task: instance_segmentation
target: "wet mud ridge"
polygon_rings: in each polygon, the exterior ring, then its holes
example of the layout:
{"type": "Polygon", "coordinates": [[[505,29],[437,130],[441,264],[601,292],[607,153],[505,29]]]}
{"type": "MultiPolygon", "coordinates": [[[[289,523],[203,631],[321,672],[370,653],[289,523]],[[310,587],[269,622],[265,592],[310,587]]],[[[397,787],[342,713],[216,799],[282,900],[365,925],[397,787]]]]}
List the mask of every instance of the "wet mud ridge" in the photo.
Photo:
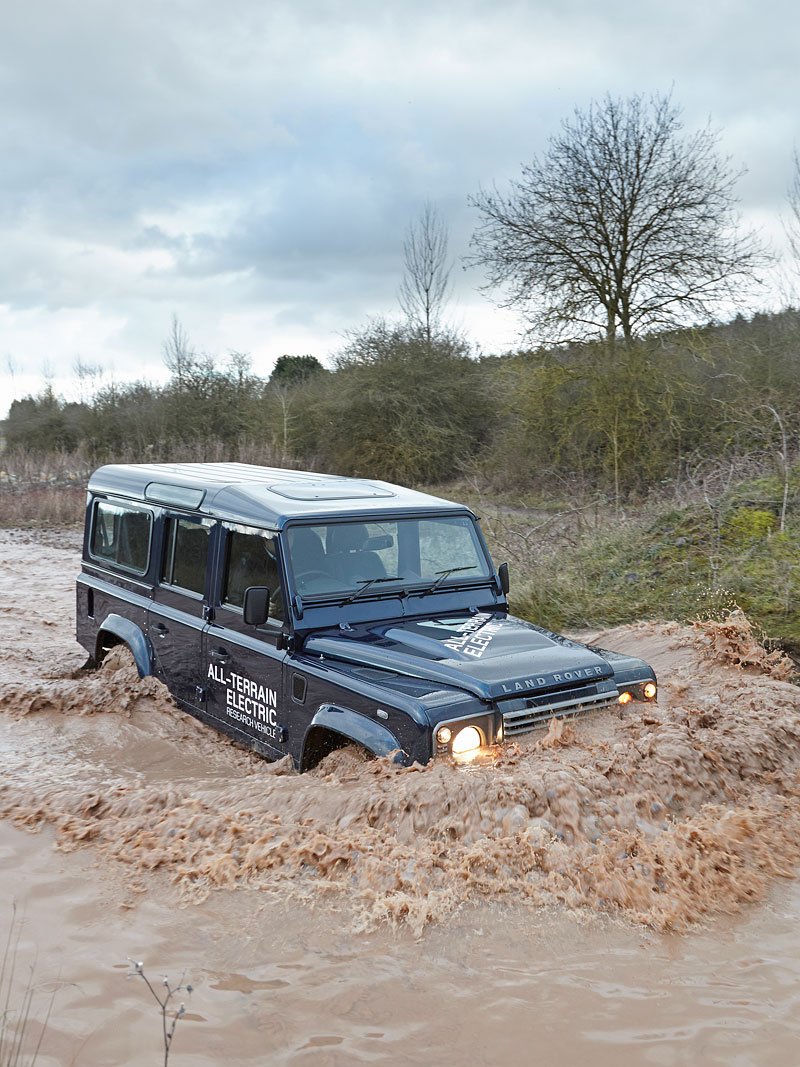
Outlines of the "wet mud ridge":
{"type": "Polygon", "coordinates": [[[680,928],[760,899],[777,877],[793,877],[800,858],[800,691],[791,681],[792,663],[758,645],[744,617],[693,626],[643,623],[598,635],[597,642],[643,656],[655,665],[661,681],[660,704],[599,713],[520,739],[491,765],[460,768],[442,764],[404,769],[345,750],[331,754],[314,772],[300,777],[285,763],[269,764],[231,744],[177,709],[164,688],[153,679],[140,680],[128,656],[116,650],[98,672],[81,673],[82,654],[71,635],[75,555],[71,548],[17,541],[5,533],[0,537],[0,739],[4,768],[0,790],[0,815],[22,828],[53,828],[59,849],[92,848],[100,859],[126,867],[132,891],[146,892],[167,878],[186,902],[246,886],[310,901],[333,898],[351,913],[353,924],[406,923],[417,933],[466,903],[510,901],[611,913],[660,929],[680,928]],[[26,574],[24,602],[14,591],[20,572],[26,574]]]}

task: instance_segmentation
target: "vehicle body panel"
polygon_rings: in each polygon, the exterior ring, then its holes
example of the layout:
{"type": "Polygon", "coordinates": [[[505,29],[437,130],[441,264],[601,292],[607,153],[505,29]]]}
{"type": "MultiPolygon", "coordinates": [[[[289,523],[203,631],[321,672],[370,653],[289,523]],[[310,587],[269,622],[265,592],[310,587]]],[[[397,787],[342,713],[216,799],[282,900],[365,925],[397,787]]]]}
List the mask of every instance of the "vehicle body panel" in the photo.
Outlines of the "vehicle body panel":
{"type": "Polygon", "coordinates": [[[273,760],[287,755],[303,770],[345,740],[408,764],[450,754],[450,738],[472,725],[484,748],[560,716],[617,703],[623,684],[637,700],[656,679],[651,667],[636,658],[586,646],[509,615],[504,588],[473,513],[461,505],[386,483],[235,464],[135,464],[102,466],[90,479],[82,567],[76,594],[78,639],[97,663],[115,643],[130,646],[140,673],[160,677],[182,708],[273,760]],[[270,590],[268,618],[244,620],[247,586],[270,590]],[[299,552],[317,551],[319,562],[299,552]]]}

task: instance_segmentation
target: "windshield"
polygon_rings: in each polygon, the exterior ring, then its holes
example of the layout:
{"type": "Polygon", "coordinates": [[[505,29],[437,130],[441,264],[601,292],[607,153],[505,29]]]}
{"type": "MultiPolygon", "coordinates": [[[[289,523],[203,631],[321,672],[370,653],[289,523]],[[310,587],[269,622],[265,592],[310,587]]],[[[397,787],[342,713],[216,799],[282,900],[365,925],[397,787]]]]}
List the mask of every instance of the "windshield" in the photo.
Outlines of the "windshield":
{"type": "Polygon", "coordinates": [[[348,600],[405,589],[411,591],[438,588],[485,579],[491,575],[490,565],[478,537],[473,520],[468,516],[448,516],[362,522],[340,522],[289,528],[286,539],[290,567],[297,591],[304,597],[340,595],[348,600]]]}

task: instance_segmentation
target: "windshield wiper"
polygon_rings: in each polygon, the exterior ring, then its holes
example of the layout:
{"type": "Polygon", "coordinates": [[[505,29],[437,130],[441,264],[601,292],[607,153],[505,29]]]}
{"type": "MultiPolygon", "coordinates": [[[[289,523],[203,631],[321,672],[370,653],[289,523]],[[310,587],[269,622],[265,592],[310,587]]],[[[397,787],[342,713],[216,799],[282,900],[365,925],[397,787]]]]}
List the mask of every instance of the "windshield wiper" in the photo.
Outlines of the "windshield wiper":
{"type": "Polygon", "coordinates": [[[402,580],[401,576],[388,576],[384,577],[377,577],[370,579],[358,580],[362,587],[352,593],[352,594],[342,601],[341,606],[351,603],[368,591],[375,584],[390,582],[402,580]]]}
{"type": "Polygon", "coordinates": [[[423,596],[432,593],[437,590],[442,583],[452,574],[454,573],[477,569],[477,565],[471,565],[469,566],[462,566],[449,568],[438,572],[435,572],[438,576],[431,586],[419,592],[419,595],[423,596]]]}

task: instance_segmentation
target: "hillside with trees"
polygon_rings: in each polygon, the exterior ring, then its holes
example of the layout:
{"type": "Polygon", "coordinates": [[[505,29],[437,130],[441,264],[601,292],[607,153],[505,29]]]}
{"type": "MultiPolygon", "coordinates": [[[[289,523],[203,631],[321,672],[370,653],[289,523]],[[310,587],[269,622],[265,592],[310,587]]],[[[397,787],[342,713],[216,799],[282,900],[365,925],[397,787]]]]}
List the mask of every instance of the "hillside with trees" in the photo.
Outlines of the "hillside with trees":
{"type": "Polygon", "coordinates": [[[503,491],[602,495],[618,507],[669,486],[697,483],[709,466],[738,465],[744,471],[796,453],[800,418],[800,311],[789,310],[722,325],[657,334],[611,349],[601,342],[476,357],[463,337],[439,327],[429,341],[423,327],[377,319],[351,335],[329,370],[313,357],[284,357],[268,380],[255,376],[246,357],[239,354],[221,362],[186,345],[179,364],[166,384],[139,382],[104,385],[82,403],[62,401],[48,385],[37,395],[13,403],[5,427],[8,452],[79,452],[88,466],[122,456],[161,459],[190,452],[199,459],[221,455],[346,474],[416,483],[444,481],[470,474],[503,491]]]}

